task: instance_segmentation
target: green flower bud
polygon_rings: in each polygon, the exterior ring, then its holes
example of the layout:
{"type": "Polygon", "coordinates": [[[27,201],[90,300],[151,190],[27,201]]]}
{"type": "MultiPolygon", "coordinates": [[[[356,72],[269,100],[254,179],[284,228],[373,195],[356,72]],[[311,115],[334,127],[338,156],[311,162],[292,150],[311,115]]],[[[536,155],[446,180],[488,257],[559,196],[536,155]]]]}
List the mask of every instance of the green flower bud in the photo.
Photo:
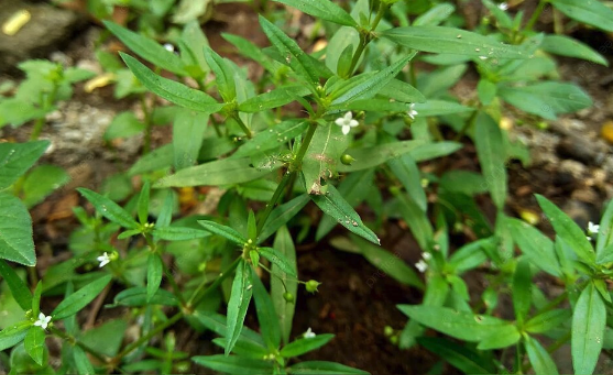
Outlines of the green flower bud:
{"type": "Polygon", "coordinates": [[[384,335],[387,337],[389,337],[393,335],[394,331],[392,327],[390,326],[385,326],[384,329],[384,335]]]}
{"type": "Polygon", "coordinates": [[[307,292],[314,293],[318,292],[318,286],[322,284],[315,280],[309,280],[305,285],[307,292]]]}
{"type": "Polygon", "coordinates": [[[351,165],[354,160],[355,162],[355,160],[351,155],[347,154],[343,154],[340,159],[341,163],[345,165],[351,165]]]}
{"type": "Polygon", "coordinates": [[[287,303],[293,303],[295,302],[295,298],[293,294],[289,292],[285,292],[283,295],[283,297],[287,303]]]}

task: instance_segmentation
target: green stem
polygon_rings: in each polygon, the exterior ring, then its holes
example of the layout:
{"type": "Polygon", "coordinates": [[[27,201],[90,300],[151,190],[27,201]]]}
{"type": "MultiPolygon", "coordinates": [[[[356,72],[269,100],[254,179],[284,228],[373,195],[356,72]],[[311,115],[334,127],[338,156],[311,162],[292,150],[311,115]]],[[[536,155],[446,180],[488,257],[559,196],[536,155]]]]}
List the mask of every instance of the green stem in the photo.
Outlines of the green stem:
{"type": "Polygon", "coordinates": [[[232,117],[239,125],[248,138],[250,139],[254,136],[253,135],[251,131],[242,120],[236,111],[232,115],[232,117]]]}
{"type": "Polygon", "coordinates": [[[302,161],[307,151],[316,130],[318,125],[316,121],[310,121],[309,128],[308,128],[304,139],[299,150],[296,155],[295,161],[297,169],[301,168],[302,161]]]}
{"type": "Polygon", "coordinates": [[[351,76],[356,68],[359,61],[365,48],[370,42],[373,38],[373,33],[383,17],[387,8],[387,6],[384,2],[380,2],[376,17],[371,26],[370,31],[365,31],[363,30],[359,31],[360,36],[360,40],[356,51],[352,59],[350,67],[348,71],[349,76],[351,76]]]}
{"type": "Polygon", "coordinates": [[[282,195],[292,176],[296,172],[286,172],[283,177],[281,181],[277,187],[270,201],[266,206],[265,210],[261,217],[261,218],[257,227],[257,233],[260,233],[276,204],[279,200],[282,195]]]}
{"type": "Polygon", "coordinates": [[[475,123],[477,115],[478,115],[479,111],[475,109],[460,131],[456,136],[454,139],[454,141],[458,142],[465,134],[471,126],[475,123]]]}
{"type": "MultiPolygon", "coordinates": [[[[182,307],[186,307],[186,304],[179,287],[174,279],[167,266],[165,262],[162,259],[162,265],[164,274],[165,274],[167,279],[171,286],[175,295],[178,299],[182,307]]],[[[161,258],[161,254],[158,252],[156,244],[151,235],[145,232],[144,236],[148,246],[150,248],[151,254],[158,254],[161,258]]]]}
{"type": "Polygon", "coordinates": [[[352,75],[365,48],[369,42],[366,36],[362,33],[360,33],[360,39],[357,50],[356,51],[353,57],[351,62],[350,67],[347,72],[348,76],[352,75]]]}
{"type": "MultiPolygon", "coordinates": [[[[50,109],[56,97],[58,88],[57,84],[55,82],[52,90],[47,97],[41,97],[40,104],[45,113],[50,109]]],[[[45,115],[37,119],[34,125],[33,131],[30,136],[30,140],[33,141],[37,140],[41,133],[43,127],[45,123],[45,115]]]]}
{"type": "Polygon", "coordinates": [[[77,345],[85,351],[89,353],[94,357],[103,363],[107,363],[110,361],[106,357],[81,342],[75,337],[54,327],[49,327],[49,331],[56,336],[74,345],[77,345]]]}
{"type": "Polygon", "coordinates": [[[531,31],[533,27],[543,11],[546,5],[547,4],[545,0],[540,0],[538,5],[524,29],[524,31],[531,31]]]}

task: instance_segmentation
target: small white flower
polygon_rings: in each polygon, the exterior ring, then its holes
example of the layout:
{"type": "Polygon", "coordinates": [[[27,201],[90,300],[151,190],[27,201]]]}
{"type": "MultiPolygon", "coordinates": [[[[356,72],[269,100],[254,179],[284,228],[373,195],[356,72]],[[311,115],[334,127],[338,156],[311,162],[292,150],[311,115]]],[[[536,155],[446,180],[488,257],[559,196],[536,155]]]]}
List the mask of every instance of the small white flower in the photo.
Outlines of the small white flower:
{"type": "Polygon", "coordinates": [[[97,257],[97,260],[100,262],[99,267],[100,268],[101,268],[108,264],[111,260],[107,252],[104,252],[102,256],[97,257]]]}
{"type": "Polygon", "coordinates": [[[421,260],[415,264],[415,267],[420,271],[418,272],[424,273],[428,268],[428,264],[423,260],[421,260]]]}
{"type": "Polygon", "coordinates": [[[415,107],[415,103],[412,103],[410,106],[410,108],[408,112],[407,110],[407,115],[413,120],[416,118],[414,117],[418,115],[418,112],[414,109],[415,107]]]}
{"type": "Polygon", "coordinates": [[[303,335],[304,338],[308,339],[316,337],[316,334],[312,331],[310,327],[308,329],[303,335]]]}
{"type": "Polygon", "coordinates": [[[588,241],[592,241],[593,240],[592,237],[588,236],[586,236],[586,238],[588,241]]]}
{"type": "Polygon", "coordinates": [[[342,127],[342,132],[345,136],[349,133],[351,128],[359,125],[359,122],[353,119],[352,116],[352,112],[347,112],[344,117],[341,117],[335,120],[335,122],[337,125],[342,127]]]}
{"type": "Polygon", "coordinates": [[[429,253],[426,252],[422,253],[422,258],[427,261],[429,261],[432,257],[433,256],[429,253]]]}
{"type": "Polygon", "coordinates": [[[52,318],[51,316],[45,316],[42,312],[40,313],[37,321],[35,321],[34,326],[38,326],[44,329],[46,329],[52,318]]]}
{"type": "Polygon", "coordinates": [[[168,51],[174,53],[175,49],[173,45],[169,43],[167,43],[162,46],[168,51]]]}
{"type": "Polygon", "coordinates": [[[499,9],[505,11],[507,10],[509,6],[508,3],[504,2],[502,4],[501,2],[498,6],[499,9]]]}
{"type": "Polygon", "coordinates": [[[598,234],[600,227],[598,224],[595,224],[590,221],[588,224],[588,233],[592,235],[598,234]]]}

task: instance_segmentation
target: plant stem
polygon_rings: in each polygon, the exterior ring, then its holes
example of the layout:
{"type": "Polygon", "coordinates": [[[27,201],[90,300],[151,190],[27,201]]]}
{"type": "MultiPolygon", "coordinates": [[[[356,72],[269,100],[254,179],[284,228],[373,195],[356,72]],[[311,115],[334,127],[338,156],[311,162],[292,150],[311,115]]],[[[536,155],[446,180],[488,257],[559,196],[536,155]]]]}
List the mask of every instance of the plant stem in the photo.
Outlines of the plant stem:
{"type": "Polygon", "coordinates": [[[232,117],[239,125],[248,138],[250,139],[254,136],[253,135],[251,131],[242,120],[236,111],[232,115],[232,117]]]}
{"type": "Polygon", "coordinates": [[[540,0],[538,5],[524,29],[524,31],[531,31],[534,25],[540,16],[544,9],[547,3],[543,0],[540,0]]]}
{"type": "MultiPolygon", "coordinates": [[[[58,90],[58,86],[55,82],[52,90],[47,97],[41,97],[41,101],[40,103],[45,113],[50,109],[55,99],[58,90]]],[[[37,140],[40,134],[45,123],[45,115],[37,119],[34,125],[33,131],[30,136],[31,141],[37,140]]]]}
{"type": "Polygon", "coordinates": [[[257,233],[259,234],[270,215],[276,204],[282,195],[292,176],[296,172],[291,172],[287,171],[284,175],[281,181],[277,187],[270,201],[266,206],[265,210],[261,218],[257,227],[257,233]]]}
{"type": "Polygon", "coordinates": [[[362,33],[360,33],[360,40],[358,46],[354,55],[351,62],[350,67],[347,72],[347,73],[350,77],[353,73],[362,54],[369,41],[367,41],[367,37],[362,33]]]}
{"type": "Polygon", "coordinates": [[[456,142],[460,140],[465,134],[468,130],[475,122],[477,116],[479,112],[477,109],[475,109],[460,131],[453,140],[456,141],[456,142]]]}
{"type": "Polygon", "coordinates": [[[373,38],[372,34],[375,30],[384,15],[387,8],[386,4],[384,2],[380,2],[376,17],[371,26],[370,31],[359,31],[360,36],[360,40],[356,51],[352,59],[350,67],[348,71],[349,76],[351,76],[356,68],[359,61],[365,48],[370,42],[373,38]]]}
{"type": "Polygon", "coordinates": [[[304,139],[299,150],[296,155],[295,161],[297,169],[301,168],[302,161],[307,151],[316,130],[318,125],[316,121],[312,120],[309,125],[304,139]]]}
{"type": "Polygon", "coordinates": [[[105,357],[101,354],[79,341],[76,337],[72,336],[67,333],[60,330],[55,327],[49,327],[49,331],[56,336],[68,342],[78,346],[84,350],[103,363],[107,363],[110,361],[105,357]]]}

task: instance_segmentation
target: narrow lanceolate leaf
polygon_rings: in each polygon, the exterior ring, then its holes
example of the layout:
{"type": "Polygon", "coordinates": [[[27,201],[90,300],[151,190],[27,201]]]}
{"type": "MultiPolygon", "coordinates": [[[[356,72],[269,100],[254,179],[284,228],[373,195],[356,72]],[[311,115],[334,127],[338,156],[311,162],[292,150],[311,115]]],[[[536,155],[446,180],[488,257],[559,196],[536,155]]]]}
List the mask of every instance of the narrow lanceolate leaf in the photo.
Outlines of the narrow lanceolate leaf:
{"type": "Polygon", "coordinates": [[[335,219],[343,226],[352,232],[378,245],[380,244],[380,241],[376,234],[362,223],[361,219],[357,213],[345,199],[344,199],[333,185],[327,185],[328,190],[325,195],[310,195],[311,199],[317,204],[322,211],[335,219]]]}
{"type": "Polygon", "coordinates": [[[18,143],[0,143],[0,190],[7,188],[12,184],[30,168],[43,154],[50,144],[50,141],[34,141],[36,142],[18,143]]]}
{"type": "MultiPolygon", "coordinates": [[[[279,324],[284,344],[288,343],[292,328],[292,323],[295,310],[295,303],[287,302],[283,296],[287,291],[295,297],[297,292],[297,285],[296,278],[289,276],[277,265],[273,263],[272,268],[272,272],[275,276],[271,278],[271,295],[279,324]]],[[[296,269],[296,257],[294,244],[291,235],[286,226],[282,226],[277,232],[273,245],[276,250],[285,256],[292,269],[296,269]]]]}
{"type": "Polygon", "coordinates": [[[286,35],[283,31],[260,15],[259,19],[262,29],[268,38],[292,69],[298,76],[306,81],[313,87],[317,86],[319,79],[319,71],[316,60],[302,50],[295,41],[286,35]]]}
{"type": "Polygon", "coordinates": [[[161,68],[180,75],[186,75],[183,63],[179,57],[173,53],[167,50],[156,42],[150,39],[116,24],[108,21],[103,21],[104,25],[129,48],[144,59],[161,68]]]}
{"type": "Polygon", "coordinates": [[[500,329],[510,324],[510,323],[500,319],[488,316],[479,315],[475,315],[469,312],[459,311],[444,307],[429,306],[423,305],[398,305],[398,308],[406,315],[424,325],[451,336],[465,341],[476,342],[480,341],[487,337],[497,333],[500,329]]]}
{"type": "Polygon", "coordinates": [[[319,348],[323,346],[329,342],[335,336],[332,334],[320,334],[316,336],[311,338],[305,338],[299,339],[286,345],[280,352],[283,357],[288,358],[296,357],[304,354],[319,348]]]}
{"type": "Polygon", "coordinates": [[[530,271],[530,266],[527,259],[523,258],[518,261],[513,277],[512,293],[513,297],[513,303],[516,320],[521,323],[523,323],[529,312],[532,300],[532,275],[530,271]]]}
{"type": "Polygon", "coordinates": [[[217,372],[226,373],[236,375],[250,375],[273,374],[273,366],[272,362],[259,359],[244,358],[237,356],[211,355],[213,356],[196,356],[191,359],[199,365],[209,368],[217,372]]]}
{"type": "Polygon", "coordinates": [[[555,363],[545,348],[543,348],[539,342],[535,339],[525,334],[524,340],[526,351],[535,373],[538,374],[546,374],[557,375],[558,371],[555,363]]]}
{"type": "Polygon", "coordinates": [[[321,361],[305,361],[292,366],[288,370],[288,374],[293,375],[364,375],[368,375],[370,373],[357,369],[333,362],[321,361]]]}
{"type": "Polygon", "coordinates": [[[447,339],[431,337],[420,337],[416,339],[419,344],[438,356],[445,359],[450,364],[464,373],[469,374],[491,374],[496,373],[496,369],[486,360],[481,358],[478,353],[447,339]]]}
{"type": "Polygon", "coordinates": [[[214,73],[218,90],[225,102],[230,102],[236,98],[236,85],[234,79],[234,74],[226,60],[220,56],[208,46],[204,46],[204,56],[209,66],[214,73]]]}
{"type": "Polygon", "coordinates": [[[199,220],[198,223],[204,227],[208,231],[212,233],[217,234],[239,245],[244,245],[247,241],[247,239],[234,229],[224,225],[216,223],[217,222],[206,220],[199,220]]]}
{"type": "Polygon", "coordinates": [[[75,364],[79,375],[94,375],[96,374],[95,370],[93,366],[89,360],[87,355],[84,350],[80,347],[76,345],[72,347],[74,359],[75,364]]]}
{"type": "Polygon", "coordinates": [[[277,318],[272,300],[262,282],[254,269],[252,269],[251,278],[253,285],[253,296],[255,303],[258,320],[262,335],[270,350],[274,350],[278,349],[281,341],[281,333],[278,319],[277,318]]]}
{"type": "Polygon", "coordinates": [[[525,327],[526,331],[532,333],[544,333],[551,330],[558,328],[569,321],[571,320],[572,312],[568,309],[554,309],[537,315],[533,318],[526,322],[525,327]]]}
{"type": "Polygon", "coordinates": [[[338,168],[339,172],[352,172],[372,168],[382,164],[388,161],[399,157],[410,152],[425,143],[422,141],[399,141],[396,142],[361,148],[347,150],[347,153],[351,155],[355,160],[349,165],[340,164],[338,168]]]}
{"type": "Polygon", "coordinates": [[[176,171],[192,166],[196,164],[202,143],[208,120],[210,114],[187,110],[183,110],[178,113],[172,126],[173,130],[173,136],[172,140],[174,159],[174,166],[176,171]]]}
{"type": "Polygon", "coordinates": [[[26,320],[10,326],[0,331],[0,351],[3,351],[23,341],[28,331],[32,325],[32,321],[26,320]]]}
{"type": "Polygon", "coordinates": [[[243,261],[239,263],[232,285],[231,294],[228,304],[227,321],[227,337],[228,341],[225,350],[225,355],[229,355],[239,337],[242,327],[252,295],[252,285],[250,279],[250,265],[243,261]]]}
{"type": "Polygon", "coordinates": [[[450,27],[436,26],[414,26],[410,27],[391,28],[380,35],[387,38],[400,45],[421,51],[437,53],[478,56],[486,56],[490,58],[497,58],[520,59],[530,57],[528,53],[519,47],[504,44],[484,36],[468,31],[450,27]]]}
{"type": "MultiPolygon", "coordinates": [[[[385,275],[390,276],[397,281],[401,283],[423,289],[424,285],[420,278],[411,267],[410,267],[397,255],[363,240],[356,236],[352,236],[351,239],[353,243],[357,245],[360,251],[369,262],[382,271],[385,275]]],[[[367,279],[367,283],[371,282],[367,279]]]]}
{"type": "Polygon", "coordinates": [[[411,195],[404,194],[397,195],[399,204],[398,207],[403,219],[409,227],[413,235],[422,249],[429,249],[434,240],[434,232],[428,219],[411,195]]]}
{"type": "Polygon", "coordinates": [[[495,205],[501,210],[504,206],[507,194],[507,175],[505,165],[504,153],[500,152],[503,148],[503,138],[502,131],[495,121],[487,113],[481,113],[477,116],[474,139],[483,175],[495,205]]]}
{"type": "Polygon", "coordinates": [[[248,182],[264,176],[281,165],[279,162],[269,169],[259,169],[252,166],[250,158],[227,158],[183,169],[172,175],[160,179],[154,186],[155,188],[170,187],[178,187],[197,186],[201,185],[210,186],[230,185],[248,182]]]}
{"type": "Polygon", "coordinates": [[[32,294],[27,286],[21,278],[17,274],[4,260],[0,259],[0,276],[5,280],[8,285],[12,295],[24,312],[30,309],[32,305],[32,294]]]}
{"type": "Polygon", "coordinates": [[[281,107],[295,100],[294,97],[289,91],[293,89],[282,88],[278,88],[249,99],[239,104],[238,111],[252,113],[281,107]]]}
{"type": "Polygon", "coordinates": [[[424,213],[427,211],[427,199],[425,191],[421,184],[421,175],[418,167],[414,159],[409,155],[402,155],[404,156],[388,161],[387,163],[395,177],[400,181],[407,192],[424,213]]]}
{"type": "Polygon", "coordinates": [[[583,230],[581,230],[577,224],[553,203],[541,195],[536,195],[537,201],[549,220],[555,231],[557,236],[560,236],[574,251],[581,260],[589,264],[593,263],[595,260],[595,254],[591,245],[587,239],[583,230]]]}
{"type": "Polygon", "coordinates": [[[157,75],[137,60],[129,55],[121,53],[120,55],[126,64],[143,85],[157,95],[178,105],[185,108],[203,112],[212,113],[217,112],[223,108],[223,104],[216,102],[212,97],[201,91],[190,88],[180,83],[157,75]]]}
{"type": "Polygon", "coordinates": [[[613,10],[599,1],[591,0],[551,0],[553,6],[569,17],[576,20],[613,33],[613,10]]]}
{"type": "Polygon", "coordinates": [[[570,37],[562,35],[546,35],[540,48],[547,52],[558,55],[579,58],[585,60],[594,62],[603,65],[608,66],[608,61],[600,54],[587,45],[570,37]]]}
{"type": "Polygon", "coordinates": [[[577,374],[592,374],[596,366],[603,343],[603,339],[606,322],[606,309],[605,304],[596,288],[590,283],[582,292],[576,304],[573,312],[571,346],[574,372],[577,374]]]}
{"type": "Polygon", "coordinates": [[[526,223],[517,219],[507,218],[506,221],[511,233],[513,239],[521,250],[535,266],[552,275],[557,277],[561,276],[561,272],[558,260],[554,249],[554,245],[552,241],[538,230],[526,223]]]}
{"type": "Polygon", "coordinates": [[[111,200],[95,192],[85,188],[78,188],[77,190],[93,205],[100,214],[109,220],[129,229],[137,229],[139,225],[128,212],[111,200]]]}
{"type": "Polygon", "coordinates": [[[163,227],[161,228],[154,229],[153,234],[155,238],[160,240],[175,241],[181,241],[188,240],[205,238],[211,236],[210,232],[204,230],[186,227],[163,227]]]}
{"type": "Polygon", "coordinates": [[[278,124],[273,128],[256,133],[253,138],[244,143],[231,157],[243,157],[253,155],[274,149],[286,144],[288,141],[293,139],[304,132],[308,126],[307,122],[285,121],[278,124]]]}
{"type": "Polygon", "coordinates": [[[446,20],[455,10],[455,6],[451,4],[443,3],[435,6],[415,19],[413,23],[414,26],[435,26],[446,20]]]}
{"type": "Polygon", "coordinates": [[[598,259],[610,255],[604,250],[608,248],[611,250],[610,245],[613,244],[613,199],[607,205],[605,211],[599,224],[600,225],[596,245],[596,251],[598,255],[598,259]]]}
{"type": "Polygon", "coordinates": [[[335,23],[348,26],[356,27],[358,26],[355,20],[344,10],[330,0],[275,0],[275,1],[286,4],[298,9],[303,12],[312,16],[335,23]]]}
{"type": "Polygon", "coordinates": [[[372,98],[396,76],[402,69],[417,53],[412,53],[395,62],[390,66],[376,73],[356,76],[339,85],[339,87],[330,93],[331,105],[340,105],[355,100],[372,98]]]}
{"type": "Polygon", "coordinates": [[[36,263],[36,256],[34,247],[31,217],[27,209],[21,201],[16,197],[10,194],[4,193],[0,193],[0,206],[2,209],[0,212],[0,259],[4,259],[28,266],[34,266],[36,263]]]}
{"type": "Polygon", "coordinates": [[[40,327],[36,326],[32,326],[28,331],[25,337],[24,342],[24,347],[26,351],[34,361],[38,364],[42,366],[45,343],[45,331],[40,327]]]}
{"type": "Polygon", "coordinates": [[[147,271],[147,302],[149,303],[159,288],[162,280],[163,272],[163,262],[159,254],[151,253],[148,258],[147,271]]]}
{"type": "Polygon", "coordinates": [[[260,248],[259,251],[261,255],[267,259],[272,263],[278,266],[280,270],[292,276],[296,277],[297,275],[294,264],[290,260],[286,258],[284,254],[280,252],[273,248],[260,248]]]}
{"type": "Polygon", "coordinates": [[[260,244],[273,234],[301,211],[304,206],[309,202],[309,198],[308,194],[303,194],[275,208],[270,215],[259,233],[257,243],[260,244]]]}
{"type": "Polygon", "coordinates": [[[89,304],[92,300],[96,298],[109,283],[112,278],[111,274],[100,278],[88,284],[64,299],[55,309],[52,314],[51,314],[54,320],[60,320],[75,314],[89,304]]]}

